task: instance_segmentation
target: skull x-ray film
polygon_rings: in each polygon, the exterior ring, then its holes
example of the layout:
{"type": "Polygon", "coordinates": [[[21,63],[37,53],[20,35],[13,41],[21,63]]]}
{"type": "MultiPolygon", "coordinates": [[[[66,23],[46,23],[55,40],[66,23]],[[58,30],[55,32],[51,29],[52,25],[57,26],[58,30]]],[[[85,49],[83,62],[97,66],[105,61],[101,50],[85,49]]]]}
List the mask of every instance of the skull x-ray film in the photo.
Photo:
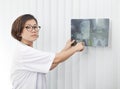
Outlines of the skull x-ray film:
{"type": "Polygon", "coordinates": [[[81,41],[85,43],[85,46],[93,46],[98,47],[98,46],[102,47],[106,47],[108,46],[109,30],[109,19],[107,18],[103,18],[101,19],[71,19],[71,39],[77,40],[75,41],[77,42],[81,42],[81,41]]]}

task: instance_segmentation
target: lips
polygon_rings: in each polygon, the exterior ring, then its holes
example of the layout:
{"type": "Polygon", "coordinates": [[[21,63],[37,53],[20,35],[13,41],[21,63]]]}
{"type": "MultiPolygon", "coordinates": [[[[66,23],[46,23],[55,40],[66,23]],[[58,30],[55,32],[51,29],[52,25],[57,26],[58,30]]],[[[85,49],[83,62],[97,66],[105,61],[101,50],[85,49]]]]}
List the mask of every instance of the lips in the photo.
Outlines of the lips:
{"type": "Polygon", "coordinates": [[[39,37],[39,35],[35,34],[30,36],[34,37],[39,37]]]}

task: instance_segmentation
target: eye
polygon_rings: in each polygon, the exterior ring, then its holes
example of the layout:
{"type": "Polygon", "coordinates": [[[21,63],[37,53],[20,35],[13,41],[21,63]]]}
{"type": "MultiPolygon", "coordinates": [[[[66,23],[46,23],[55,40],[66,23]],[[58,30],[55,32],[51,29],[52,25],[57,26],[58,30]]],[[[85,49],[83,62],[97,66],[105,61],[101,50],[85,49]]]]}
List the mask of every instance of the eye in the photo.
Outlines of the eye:
{"type": "Polygon", "coordinates": [[[33,26],[34,30],[35,29],[39,28],[37,26],[33,26]]]}
{"type": "Polygon", "coordinates": [[[32,28],[29,26],[24,27],[27,29],[28,29],[32,28]]]}

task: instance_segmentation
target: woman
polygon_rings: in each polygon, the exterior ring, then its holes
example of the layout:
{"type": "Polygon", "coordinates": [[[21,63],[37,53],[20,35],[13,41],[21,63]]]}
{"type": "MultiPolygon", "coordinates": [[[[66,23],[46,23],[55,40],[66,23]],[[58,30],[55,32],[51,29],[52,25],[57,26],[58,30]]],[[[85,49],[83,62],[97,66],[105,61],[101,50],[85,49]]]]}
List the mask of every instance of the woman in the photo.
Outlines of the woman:
{"type": "Polygon", "coordinates": [[[63,49],[63,50],[57,53],[54,53],[44,52],[33,48],[33,42],[37,39],[39,35],[38,35],[40,27],[39,25],[38,27],[38,23],[35,17],[29,14],[25,14],[17,18],[12,25],[12,28],[11,33],[13,37],[17,40],[18,40],[18,43],[17,48],[15,52],[14,60],[13,64],[13,71],[11,76],[12,78],[13,85],[13,89],[46,89],[46,78],[45,76],[49,71],[50,70],[54,69],[58,64],[66,60],[76,52],[81,51],[85,48],[84,47],[82,43],[78,43],[74,46],[70,46],[75,42],[69,40],[66,44],[66,45],[63,49]]]}

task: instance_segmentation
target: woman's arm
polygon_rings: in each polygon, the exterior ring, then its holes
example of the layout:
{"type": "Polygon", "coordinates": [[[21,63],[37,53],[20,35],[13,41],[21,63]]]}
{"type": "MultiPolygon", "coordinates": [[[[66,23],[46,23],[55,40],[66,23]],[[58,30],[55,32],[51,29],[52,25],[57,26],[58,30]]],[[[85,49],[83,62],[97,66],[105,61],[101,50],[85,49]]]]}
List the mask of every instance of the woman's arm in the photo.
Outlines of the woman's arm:
{"type": "Polygon", "coordinates": [[[71,46],[72,43],[74,43],[74,40],[72,41],[69,40],[66,44],[66,45],[62,51],[56,54],[54,60],[50,69],[51,70],[56,67],[59,63],[64,62],[66,60],[76,52],[81,51],[84,49],[84,46],[82,42],[78,43],[74,46],[71,46]]]}

